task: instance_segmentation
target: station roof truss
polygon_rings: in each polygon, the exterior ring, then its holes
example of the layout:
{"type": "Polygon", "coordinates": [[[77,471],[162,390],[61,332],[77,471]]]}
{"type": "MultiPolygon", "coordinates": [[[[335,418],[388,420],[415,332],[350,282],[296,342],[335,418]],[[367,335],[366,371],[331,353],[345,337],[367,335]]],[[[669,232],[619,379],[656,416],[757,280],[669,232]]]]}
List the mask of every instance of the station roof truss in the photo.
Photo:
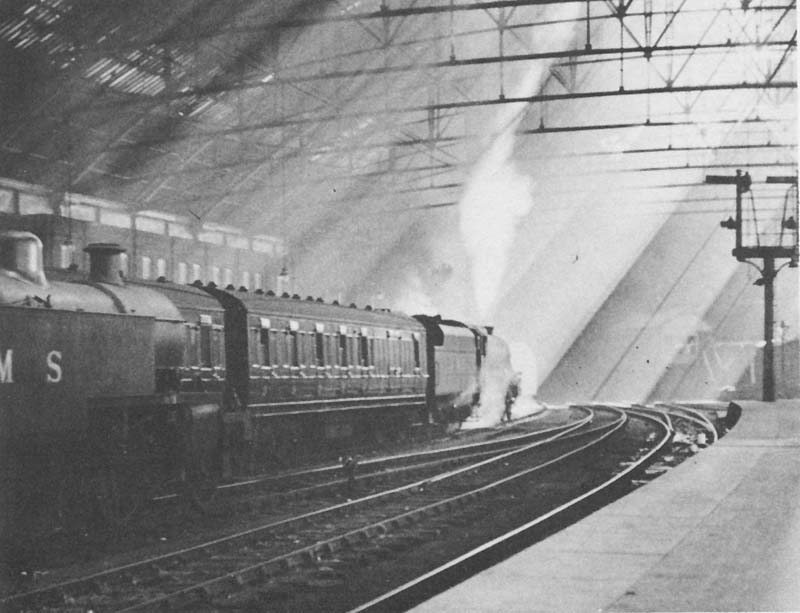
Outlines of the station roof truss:
{"type": "MultiPolygon", "coordinates": [[[[410,221],[394,223],[396,212],[409,212],[402,219],[453,209],[474,166],[503,131],[513,130],[517,164],[557,163],[562,184],[585,180],[637,191],[644,211],[651,202],[686,198],[678,187],[692,186],[704,194],[701,176],[706,169],[751,169],[752,175],[791,174],[796,164],[796,2],[783,0],[533,0],[474,2],[463,0],[224,0],[119,0],[8,0],[0,8],[0,176],[48,187],[56,204],[65,193],[83,193],[125,204],[131,210],[156,210],[276,234],[295,246],[327,228],[358,221],[361,228],[381,228],[390,244],[406,237],[410,221]],[[646,135],[647,147],[629,145],[629,134],[646,135]]],[[[701,211],[717,205],[702,199],[701,211]]],[[[566,189],[552,197],[570,197],[566,189]]]]}

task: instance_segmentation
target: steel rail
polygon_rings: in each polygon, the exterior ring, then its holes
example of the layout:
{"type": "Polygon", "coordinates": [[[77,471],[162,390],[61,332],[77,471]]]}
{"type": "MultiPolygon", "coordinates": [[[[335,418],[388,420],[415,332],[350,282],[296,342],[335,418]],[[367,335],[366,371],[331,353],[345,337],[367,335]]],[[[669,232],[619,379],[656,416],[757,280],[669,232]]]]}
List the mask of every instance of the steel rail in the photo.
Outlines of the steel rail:
{"type": "Polygon", "coordinates": [[[713,443],[719,441],[719,434],[716,427],[704,413],[695,409],[678,404],[672,403],[656,403],[656,407],[662,405],[671,410],[677,411],[681,413],[683,418],[688,419],[701,425],[707,429],[711,435],[713,443]]]}
{"type": "Polygon", "coordinates": [[[708,431],[711,435],[714,443],[718,438],[716,429],[710,421],[705,416],[698,412],[670,403],[656,403],[653,407],[642,405],[632,405],[637,410],[645,412],[657,413],[664,416],[671,421],[676,418],[689,421],[708,431]]]}
{"type": "MultiPolygon", "coordinates": [[[[391,527],[407,523],[418,517],[433,514],[438,508],[447,508],[467,501],[561,461],[599,443],[625,425],[627,418],[622,411],[622,416],[616,421],[596,429],[602,433],[590,442],[559,456],[477,488],[379,521],[369,525],[268,560],[262,561],[255,564],[147,601],[122,609],[121,612],[147,610],[173,603],[179,606],[195,600],[197,596],[217,596],[228,587],[234,588],[264,576],[269,568],[288,563],[293,558],[308,558],[318,552],[331,552],[341,547],[352,539],[360,537],[365,534],[385,534],[391,527]]],[[[465,471],[455,471],[451,476],[455,476],[465,471]]],[[[588,433],[581,433],[575,436],[582,436],[588,433]]],[[[426,482],[433,483],[433,479],[426,482]]]]}
{"type": "MultiPolygon", "coordinates": [[[[451,460],[456,461],[493,453],[506,448],[518,446],[529,440],[542,438],[563,436],[576,426],[588,424],[592,419],[591,413],[587,411],[587,415],[573,422],[494,440],[444,447],[440,449],[407,453],[368,459],[358,462],[359,470],[366,468],[375,472],[358,475],[357,480],[379,476],[389,471],[415,470],[425,466],[430,466],[451,460]],[[415,460],[418,464],[409,464],[415,460]]],[[[279,474],[253,478],[219,485],[216,489],[220,491],[228,491],[287,480],[341,473],[343,468],[338,463],[304,470],[287,471],[279,474]]],[[[342,479],[316,484],[293,490],[277,493],[281,496],[288,496],[295,492],[322,488],[341,483],[342,479]]],[[[178,499],[178,493],[161,495],[152,500],[159,502],[178,499]]]]}
{"type": "Polygon", "coordinates": [[[670,415],[666,411],[636,404],[626,407],[626,410],[636,411],[639,414],[650,415],[651,417],[654,415],[663,420],[665,424],[674,436],[675,428],[670,415]]]}
{"type": "Polygon", "coordinates": [[[510,544],[526,539],[546,522],[555,519],[580,505],[589,503],[652,460],[671,439],[672,434],[662,421],[647,414],[638,417],[652,421],[665,431],[663,435],[648,453],[609,479],[578,497],[501,536],[496,538],[421,576],[379,597],[353,609],[348,613],[359,613],[375,610],[402,610],[442,590],[463,580],[464,576],[474,574],[476,568],[482,569],[487,563],[502,559],[510,544]]]}
{"type": "MultiPolygon", "coordinates": [[[[369,459],[359,462],[361,467],[406,462],[411,459],[435,458],[453,453],[459,453],[464,450],[478,449],[486,445],[499,444],[505,441],[520,440],[537,437],[543,435],[557,436],[577,425],[583,425],[591,421],[592,415],[590,411],[582,407],[575,407],[586,411],[586,416],[574,422],[534,431],[514,437],[505,438],[501,441],[479,442],[456,446],[420,452],[401,453],[388,456],[369,459]]],[[[285,472],[273,477],[268,477],[267,480],[275,480],[300,477],[307,474],[317,474],[342,470],[339,465],[330,465],[307,470],[285,472]]]]}
{"type": "MultiPolygon", "coordinates": [[[[61,582],[26,592],[7,596],[0,600],[0,605],[9,606],[27,602],[40,600],[70,588],[89,588],[113,577],[138,569],[157,565],[166,561],[204,552],[216,546],[232,544],[236,541],[254,537],[256,535],[270,532],[276,528],[310,520],[345,509],[354,507],[383,498],[419,489],[429,482],[431,478],[424,478],[408,484],[292,517],[270,522],[262,525],[165,554],[155,556],[98,572],[78,579],[61,582]]],[[[502,453],[494,461],[501,461],[516,454],[521,454],[552,442],[564,440],[591,422],[592,414],[585,419],[581,420],[546,438],[523,446],[514,451],[502,453]]],[[[451,476],[456,476],[473,468],[468,467],[461,471],[455,472],[451,476]]],[[[484,466],[492,462],[481,461],[478,465],[484,466]]]]}

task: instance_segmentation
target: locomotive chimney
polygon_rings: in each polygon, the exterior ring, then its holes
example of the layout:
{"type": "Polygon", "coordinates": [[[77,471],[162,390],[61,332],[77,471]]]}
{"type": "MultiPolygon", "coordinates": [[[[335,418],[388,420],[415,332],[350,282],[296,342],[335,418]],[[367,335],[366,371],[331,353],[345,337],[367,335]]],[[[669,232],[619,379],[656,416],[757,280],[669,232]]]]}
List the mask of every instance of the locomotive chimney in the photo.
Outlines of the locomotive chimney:
{"type": "Polygon", "coordinates": [[[96,282],[118,285],[123,285],[122,274],[122,260],[121,256],[126,250],[116,243],[92,243],[83,249],[89,254],[90,262],[89,280],[96,282]]]}
{"type": "Polygon", "coordinates": [[[485,326],[485,328],[488,336],[493,334],[494,326],[485,326]]]}
{"type": "Polygon", "coordinates": [[[21,231],[8,231],[0,233],[0,268],[5,270],[17,277],[45,287],[47,284],[43,269],[43,248],[41,240],[33,233],[21,231]]]}

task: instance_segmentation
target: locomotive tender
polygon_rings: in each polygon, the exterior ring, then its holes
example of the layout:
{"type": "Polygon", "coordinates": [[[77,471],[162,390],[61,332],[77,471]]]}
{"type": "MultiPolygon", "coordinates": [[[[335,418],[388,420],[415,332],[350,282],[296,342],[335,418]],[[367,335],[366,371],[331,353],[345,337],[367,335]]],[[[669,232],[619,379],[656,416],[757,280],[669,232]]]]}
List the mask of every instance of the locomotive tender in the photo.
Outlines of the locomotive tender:
{"type": "Polygon", "coordinates": [[[6,537],[38,519],[52,525],[57,516],[78,509],[87,516],[98,511],[117,521],[133,510],[136,497],[184,488],[194,492],[225,475],[245,473],[267,462],[290,463],[311,446],[334,452],[372,434],[391,439],[420,424],[457,424],[468,416],[480,395],[480,370],[489,346],[498,345],[503,376],[513,377],[504,343],[484,329],[429,316],[410,317],[385,311],[348,308],[311,299],[303,300],[210,285],[124,280],[120,272],[121,248],[114,244],[89,244],[90,268],[88,278],[73,270],[43,271],[41,241],[30,232],[0,232],[0,492],[0,534],[6,537]]]}

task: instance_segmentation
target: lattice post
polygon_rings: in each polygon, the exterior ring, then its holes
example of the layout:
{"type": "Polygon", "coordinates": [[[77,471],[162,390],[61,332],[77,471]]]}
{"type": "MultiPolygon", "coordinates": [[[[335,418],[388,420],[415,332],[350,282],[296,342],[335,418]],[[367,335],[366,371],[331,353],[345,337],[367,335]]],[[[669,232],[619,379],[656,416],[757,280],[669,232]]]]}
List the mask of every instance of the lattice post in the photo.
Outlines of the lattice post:
{"type": "Polygon", "coordinates": [[[736,219],[730,217],[719,224],[724,228],[736,230],[736,245],[732,252],[738,261],[746,262],[756,267],[762,275],[754,284],[764,287],[764,339],[762,396],[764,401],[771,402],[775,399],[774,349],[774,280],[778,272],[786,266],[793,268],[798,267],[798,215],[797,176],[779,177],[767,177],[766,183],[781,183],[790,185],[781,211],[758,209],[751,189],[752,181],[750,175],[737,170],[735,176],[708,175],[705,183],[714,184],[732,184],[736,186],[736,219]],[[789,261],[776,268],[776,260],[786,257],[789,261]],[[749,259],[762,259],[762,267],[750,263],[749,259]]]}

